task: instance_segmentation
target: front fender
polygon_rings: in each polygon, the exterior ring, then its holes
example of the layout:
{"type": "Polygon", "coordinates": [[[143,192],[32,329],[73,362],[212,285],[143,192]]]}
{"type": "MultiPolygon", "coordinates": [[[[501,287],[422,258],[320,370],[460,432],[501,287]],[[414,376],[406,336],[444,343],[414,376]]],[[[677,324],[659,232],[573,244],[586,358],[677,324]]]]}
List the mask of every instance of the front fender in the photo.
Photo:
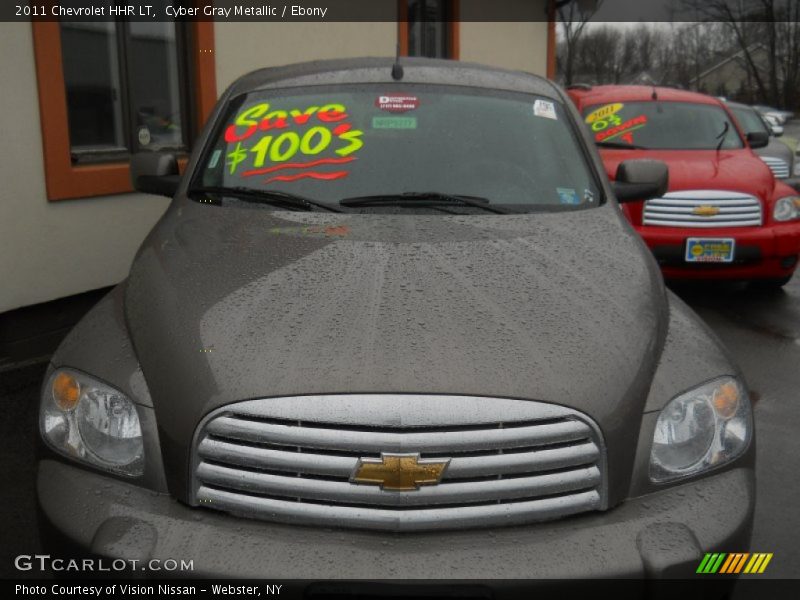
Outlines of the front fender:
{"type": "Polygon", "coordinates": [[[51,450],[43,443],[41,447],[41,456],[69,463],[83,469],[101,472],[106,476],[119,479],[161,492],[166,492],[167,488],[155,415],[148,387],[129,337],[123,312],[124,283],[117,286],[90,310],[65,338],[52,357],[45,378],[46,383],[55,368],[67,367],[81,371],[108,384],[123,393],[136,404],[144,439],[145,467],[143,476],[133,479],[70,461],[51,450]]]}
{"type": "Polygon", "coordinates": [[[742,456],[724,466],[710,470],[698,476],[665,484],[653,484],[649,478],[649,464],[653,437],[657,420],[661,411],[673,398],[706,382],[726,375],[736,377],[749,389],[741,371],[719,338],[692,309],[673,293],[668,290],[669,321],[666,339],[648,395],[640,428],[639,438],[628,497],[635,497],[660,491],[667,487],[688,483],[734,468],[753,468],[755,457],[755,431],[752,432],[750,445],[742,456]]]}

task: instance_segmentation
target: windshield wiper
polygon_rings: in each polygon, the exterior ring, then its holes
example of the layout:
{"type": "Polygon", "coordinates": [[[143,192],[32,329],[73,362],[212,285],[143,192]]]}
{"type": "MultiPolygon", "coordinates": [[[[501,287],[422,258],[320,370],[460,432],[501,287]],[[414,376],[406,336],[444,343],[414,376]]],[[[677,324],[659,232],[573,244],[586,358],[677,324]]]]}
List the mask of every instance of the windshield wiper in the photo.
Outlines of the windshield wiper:
{"type": "Polygon", "coordinates": [[[280,204],[299,209],[310,210],[319,208],[333,212],[343,212],[334,206],[291,193],[277,190],[260,190],[239,186],[230,187],[222,186],[205,186],[190,189],[188,194],[205,193],[211,194],[228,195],[256,203],[275,204],[280,204]]]}
{"type": "Polygon", "coordinates": [[[609,141],[600,141],[595,144],[600,147],[627,149],[648,149],[643,146],[621,142],[609,141]]]}
{"type": "Polygon", "coordinates": [[[729,121],[726,121],[723,130],[716,138],[720,140],[716,148],[716,150],[718,153],[724,143],[728,132],[730,127],[729,121]]]}
{"type": "Polygon", "coordinates": [[[429,191],[431,192],[406,192],[398,194],[387,194],[346,198],[340,201],[341,206],[354,207],[377,205],[401,205],[415,203],[445,203],[466,205],[482,209],[486,211],[501,214],[509,214],[505,210],[491,206],[489,199],[469,196],[449,194],[441,192],[429,191]]]}

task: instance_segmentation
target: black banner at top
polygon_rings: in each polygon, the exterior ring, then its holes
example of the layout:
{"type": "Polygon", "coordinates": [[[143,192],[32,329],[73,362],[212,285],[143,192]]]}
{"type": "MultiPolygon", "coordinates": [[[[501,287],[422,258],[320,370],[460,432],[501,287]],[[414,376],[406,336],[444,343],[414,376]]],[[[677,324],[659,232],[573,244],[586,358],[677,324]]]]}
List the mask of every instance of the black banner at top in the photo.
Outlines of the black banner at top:
{"type": "Polygon", "coordinates": [[[600,22],[644,22],[747,21],[799,21],[800,3],[795,0],[649,0],[428,0],[210,0],[4,0],[0,5],[0,21],[15,22],[67,20],[72,21],[110,21],[122,19],[136,21],[212,20],[222,22],[245,22],[252,21],[275,22],[376,22],[440,20],[444,10],[450,20],[469,22],[531,22],[557,20],[590,20],[600,22]]]}

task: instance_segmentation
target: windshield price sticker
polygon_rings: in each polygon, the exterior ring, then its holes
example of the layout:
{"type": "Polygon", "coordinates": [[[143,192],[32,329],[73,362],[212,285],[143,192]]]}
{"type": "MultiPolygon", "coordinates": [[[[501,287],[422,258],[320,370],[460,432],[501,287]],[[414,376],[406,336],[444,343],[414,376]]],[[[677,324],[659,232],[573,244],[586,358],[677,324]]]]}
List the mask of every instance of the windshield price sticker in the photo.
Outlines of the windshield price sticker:
{"type": "Polygon", "coordinates": [[[316,167],[346,164],[356,160],[355,154],[363,147],[363,131],[354,129],[345,105],[336,103],[309,106],[303,109],[273,109],[269,103],[260,103],[243,110],[225,130],[224,138],[230,147],[225,159],[229,174],[244,177],[270,175],[265,182],[282,181],[287,182],[307,178],[319,180],[334,180],[347,177],[349,172],[345,170],[322,171],[309,169],[316,167]],[[277,173],[288,169],[291,173],[277,173]]]}
{"type": "Polygon", "coordinates": [[[220,155],[221,157],[222,151],[218,149],[212,153],[208,163],[207,169],[212,169],[216,167],[219,161],[220,155]]]}
{"type": "Polygon", "coordinates": [[[646,115],[640,115],[629,120],[621,124],[596,134],[594,139],[598,142],[602,142],[622,135],[624,139],[630,143],[632,143],[632,137],[630,134],[637,129],[643,127],[647,124],[648,120],[646,115]]]}
{"type": "Polygon", "coordinates": [[[591,126],[592,131],[596,133],[604,130],[611,126],[616,126],[621,125],[622,121],[617,113],[625,107],[621,102],[602,106],[602,107],[592,112],[585,118],[585,122],[591,126]]]}
{"type": "Polygon", "coordinates": [[[372,129],[417,129],[417,121],[416,117],[395,117],[391,116],[381,117],[376,116],[372,118],[372,129]]]}
{"type": "Polygon", "coordinates": [[[549,101],[541,100],[537,100],[534,102],[533,109],[534,115],[538,117],[542,117],[550,119],[557,120],[557,116],[554,103],[549,101]]]}
{"type": "Polygon", "coordinates": [[[414,96],[398,95],[382,95],[377,98],[374,105],[381,110],[387,112],[402,113],[417,109],[420,103],[418,97],[414,96]]]}
{"type": "Polygon", "coordinates": [[[569,188],[560,188],[556,188],[560,204],[573,205],[577,205],[582,204],[578,194],[575,189],[569,188]]]}

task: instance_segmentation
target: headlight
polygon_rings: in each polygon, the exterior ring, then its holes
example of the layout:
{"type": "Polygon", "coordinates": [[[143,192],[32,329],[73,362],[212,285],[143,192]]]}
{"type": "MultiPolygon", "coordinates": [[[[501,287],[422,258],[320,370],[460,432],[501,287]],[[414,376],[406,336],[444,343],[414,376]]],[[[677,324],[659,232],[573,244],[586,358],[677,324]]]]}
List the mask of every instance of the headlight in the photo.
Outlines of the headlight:
{"type": "Polygon", "coordinates": [[[40,426],[43,437],[55,450],[73,459],[112,471],[132,476],[142,475],[143,469],[143,442],[138,414],[134,405],[124,394],[89,376],[70,369],[57,369],[48,380],[44,388],[40,414],[40,426]]]}
{"type": "Polygon", "coordinates": [[[777,199],[773,209],[773,218],[777,221],[787,221],[800,218],[800,197],[793,196],[777,199]]]}
{"type": "Polygon", "coordinates": [[[650,461],[650,479],[655,482],[663,482],[695,474],[728,462],[742,454],[748,445],[752,429],[751,409],[747,394],[742,385],[735,378],[725,377],[708,383],[675,398],[661,411],[656,425],[650,461]]]}

